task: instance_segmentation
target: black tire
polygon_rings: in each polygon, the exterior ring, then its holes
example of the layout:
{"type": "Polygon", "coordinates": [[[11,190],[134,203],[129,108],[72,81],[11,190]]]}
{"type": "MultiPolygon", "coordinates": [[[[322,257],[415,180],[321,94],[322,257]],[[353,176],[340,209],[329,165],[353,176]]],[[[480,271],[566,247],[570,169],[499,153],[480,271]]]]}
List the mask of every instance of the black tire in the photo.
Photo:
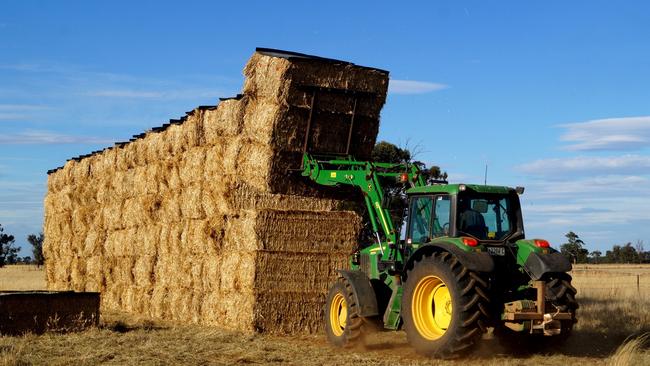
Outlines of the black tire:
{"type": "Polygon", "coordinates": [[[572,320],[567,320],[561,321],[561,331],[560,335],[553,337],[556,341],[559,340],[563,341],[570,336],[574,325],[577,321],[576,314],[576,310],[580,307],[576,299],[577,290],[571,284],[572,277],[566,273],[562,273],[549,277],[546,284],[546,294],[547,308],[550,303],[552,309],[554,308],[562,312],[570,312],[572,316],[572,320]]]}
{"type": "Polygon", "coordinates": [[[559,335],[551,336],[546,336],[539,334],[532,334],[524,332],[517,332],[510,329],[501,324],[495,327],[494,334],[498,339],[500,344],[510,352],[527,353],[532,353],[549,349],[549,347],[554,347],[559,346],[564,343],[571,334],[574,325],[577,321],[576,316],[576,311],[579,307],[576,297],[577,290],[571,284],[571,276],[565,273],[549,275],[546,279],[546,309],[556,309],[562,312],[569,312],[573,315],[571,320],[561,320],[561,331],[559,335]]]}
{"type": "Polygon", "coordinates": [[[489,316],[488,307],[489,299],[487,290],[488,284],[479,274],[468,270],[454,256],[447,252],[436,252],[416,260],[412,268],[407,273],[402,306],[402,315],[408,340],[418,353],[431,357],[441,357],[446,358],[458,356],[464,353],[468,353],[486,331],[486,326],[489,316]],[[447,306],[443,309],[447,314],[444,319],[451,319],[448,323],[443,321],[438,324],[436,320],[437,313],[433,302],[440,285],[436,286],[430,298],[422,298],[429,287],[424,287],[428,281],[435,281],[435,277],[439,279],[448,290],[451,309],[447,306]],[[429,316],[435,325],[422,319],[429,316]],[[433,334],[430,329],[435,329],[442,333],[433,334]],[[431,305],[427,304],[431,300],[431,305]]]}
{"type": "MultiPolygon", "coordinates": [[[[369,325],[364,317],[359,316],[358,302],[354,294],[351,284],[344,277],[339,277],[330,289],[327,298],[324,311],[324,324],[328,340],[334,345],[338,347],[351,347],[362,343],[364,333],[369,325]],[[346,314],[344,324],[333,324],[332,316],[338,318],[339,314],[333,314],[334,309],[333,303],[342,298],[345,303],[341,304],[345,307],[346,314]]],[[[343,309],[339,308],[339,311],[343,309]]]]}

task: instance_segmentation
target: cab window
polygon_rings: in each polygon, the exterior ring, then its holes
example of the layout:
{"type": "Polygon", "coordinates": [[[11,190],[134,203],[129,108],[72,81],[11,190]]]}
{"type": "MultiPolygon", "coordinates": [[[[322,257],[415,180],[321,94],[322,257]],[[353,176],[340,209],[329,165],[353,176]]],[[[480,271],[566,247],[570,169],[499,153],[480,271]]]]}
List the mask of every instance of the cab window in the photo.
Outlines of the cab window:
{"type": "Polygon", "coordinates": [[[433,232],[433,237],[449,236],[450,207],[450,196],[436,196],[435,199],[434,213],[433,232]]]}
{"type": "Polygon", "coordinates": [[[414,243],[423,243],[428,241],[431,237],[431,222],[432,204],[433,198],[430,196],[421,196],[419,197],[415,197],[411,199],[410,210],[409,214],[410,222],[408,236],[414,243]]]}

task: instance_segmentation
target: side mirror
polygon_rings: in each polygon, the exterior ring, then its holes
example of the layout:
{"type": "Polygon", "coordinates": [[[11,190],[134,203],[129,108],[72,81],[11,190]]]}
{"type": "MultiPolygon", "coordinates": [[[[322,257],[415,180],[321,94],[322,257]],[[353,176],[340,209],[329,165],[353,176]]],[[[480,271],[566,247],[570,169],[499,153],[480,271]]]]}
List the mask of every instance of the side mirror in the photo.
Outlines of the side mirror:
{"type": "Polygon", "coordinates": [[[515,189],[515,190],[518,195],[522,195],[524,193],[525,187],[517,186],[515,189]]]}

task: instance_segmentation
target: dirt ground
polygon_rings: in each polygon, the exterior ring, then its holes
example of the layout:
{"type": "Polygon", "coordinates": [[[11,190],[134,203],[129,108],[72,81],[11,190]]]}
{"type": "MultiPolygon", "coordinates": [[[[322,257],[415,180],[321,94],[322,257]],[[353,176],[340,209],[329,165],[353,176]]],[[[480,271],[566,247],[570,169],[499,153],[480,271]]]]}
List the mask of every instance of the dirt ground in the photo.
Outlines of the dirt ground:
{"type": "MultiPolygon", "coordinates": [[[[650,271],[650,266],[589,266],[589,270],[578,268],[573,273],[579,292],[580,307],[578,314],[579,320],[574,333],[565,344],[536,350],[520,350],[514,353],[488,334],[474,353],[458,360],[431,360],[418,355],[408,346],[404,332],[379,332],[369,338],[364,346],[356,349],[344,350],[332,348],[323,335],[282,336],[238,333],[210,327],[178,324],[139,318],[123,313],[107,312],[103,314],[100,327],[79,333],[65,334],[26,335],[21,337],[0,337],[0,365],[41,364],[55,365],[132,364],[160,365],[165,364],[214,365],[248,364],[341,365],[522,365],[526,364],[547,365],[564,365],[576,363],[602,365],[650,365],[650,353],[643,350],[617,350],[627,337],[640,335],[650,330],[650,289],[637,285],[636,274],[647,275],[650,271]]],[[[42,271],[29,267],[11,268],[0,269],[0,290],[44,288],[42,271]]]]}

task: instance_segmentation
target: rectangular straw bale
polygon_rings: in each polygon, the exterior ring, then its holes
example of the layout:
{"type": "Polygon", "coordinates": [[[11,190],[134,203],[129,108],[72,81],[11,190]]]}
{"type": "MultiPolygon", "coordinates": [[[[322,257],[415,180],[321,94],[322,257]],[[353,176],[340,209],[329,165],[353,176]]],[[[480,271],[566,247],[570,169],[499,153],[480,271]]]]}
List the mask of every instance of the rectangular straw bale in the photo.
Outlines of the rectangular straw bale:
{"type": "Polygon", "coordinates": [[[106,238],[104,242],[104,252],[108,256],[130,256],[135,254],[134,246],[129,244],[131,238],[130,235],[133,235],[136,229],[133,228],[129,229],[125,229],[113,231],[109,231],[106,238]]]}
{"type": "Polygon", "coordinates": [[[163,319],[172,319],[171,312],[171,304],[169,294],[175,290],[172,288],[164,287],[157,284],[153,289],[150,302],[151,302],[151,306],[149,310],[149,315],[156,318],[163,319]]]}
{"type": "Polygon", "coordinates": [[[183,233],[181,239],[184,251],[187,253],[205,256],[212,255],[216,255],[220,254],[225,234],[225,222],[223,217],[216,216],[209,219],[199,220],[186,220],[183,225],[183,233]]]}
{"type": "MultiPolygon", "coordinates": [[[[207,184],[214,184],[220,181],[225,174],[226,176],[226,170],[224,166],[223,161],[227,146],[230,142],[230,139],[219,138],[215,140],[215,144],[206,147],[205,161],[202,170],[204,175],[202,180],[207,184]]],[[[232,174],[229,170],[227,173],[232,174]]]]}
{"type": "Polygon", "coordinates": [[[268,191],[269,189],[268,183],[269,176],[274,173],[270,170],[274,153],[272,149],[265,145],[248,140],[244,140],[239,151],[236,159],[237,173],[240,178],[252,186],[261,190],[268,191]]]}
{"type": "Polygon", "coordinates": [[[154,256],[158,254],[159,247],[161,240],[160,236],[161,236],[162,229],[161,224],[154,224],[146,226],[137,228],[137,232],[134,239],[135,253],[138,255],[150,255],[154,256]]]}
{"type": "Polygon", "coordinates": [[[168,140],[171,150],[171,155],[176,156],[180,155],[186,151],[187,151],[190,146],[189,135],[185,131],[183,125],[171,125],[166,131],[168,140]]]}
{"type": "Polygon", "coordinates": [[[179,176],[183,186],[188,186],[192,184],[199,184],[203,183],[204,175],[203,168],[205,164],[206,155],[207,151],[205,147],[193,147],[186,152],[182,157],[179,166],[179,176]]]}
{"type": "Polygon", "coordinates": [[[84,239],[83,248],[81,255],[84,257],[88,257],[101,255],[104,245],[106,238],[106,231],[99,227],[93,224],[88,231],[84,239]]]}
{"type": "Polygon", "coordinates": [[[258,210],[254,229],[258,237],[263,244],[263,249],[270,251],[286,251],[300,253],[350,254],[357,247],[357,236],[361,227],[361,219],[356,213],[348,211],[330,212],[314,211],[258,210]]]}
{"type": "Polygon", "coordinates": [[[202,308],[209,324],[216,325],[226,329],[247,331],[251,332],[256,330],[254,324],[255,299],[252,293],[241,291],[231,291],[212,294],[206,297],[202,308]]]}
{"type": "Polygon", "coordinates": [[[133,185],[129,188],[133,195],[133,196],[137,196],[151,194],[155,194],[159,192],[159,187],[156,175],[158,173],[157,164],[151,164],[153,165],[142,166],[132,169],[127,175],[132,175],[132,179],[133,185]]]}
{"type": "Polygon", "coordinates": [[[221,274],[221,256],[216,256],[210,255],[208,256],[203,256],[202,263],[202,271],[203,275],[201,279],[202,281],[202,287],[206,293],[216,291],[218,291],[220,282],[221,274]]]}
{"type": "Polygon", "coordinates": [[[185,117],[186,119],[183,124],[183,130],[186,135],[188,150],[198,146],[203,146],[205,143],[205,131],[204,127],[203,110],[197,109],[185,117]]]}
{"type": "Polygon", "coordinates": [[[203,198],[202,185],[199,183],[193,183],[181,189],[180,198],[180,205],[181,217],[192,219],[205,219],[206,215],[203,206],[203,198]]]}
{"type": "Polygon", "coordinates": [[[273,134],[274,127],[278,122],[277,120],[282,117],[287,107],[285,104],[262,98],[251,97],[246,107],[246,112],[243,118],[243,124],[242,135],[261,144],[270,145],[273,134]]]}
{"type": "Polygon", "coordinates": [[[312,253],[292,252],[257,252],[256,261],[256,268],[255,291],[272,291],[278,288],[281,283],[281,291],[315,293],[326,294],[329,286],[336,278],[335,268],[345,268],[348,258],[347,254],[312,253]]]}
{"type": "Polygon", "coordinates": [[[103,151],[103,152],[97,155],[97,160],[94,165],[94,169],[101,175],[110,175],[115,170],[116,166],[116,160],[117,154],[115,149],[111,148],[103,151]]]}
{"type": "Polygon", "coordinates": [[[55,193],[48,193],[45,199],[44,205],[47,209],[46,212],[49,213],[59,215],[63,213],[70,212],[73,210],[72,194],[72,188],[69,186],[67,186],[55,193]]]}
{"type": "Polygon", "coordinates": [[[103,204],[102,209],[102,216],[103,220],[102,227],[108,230],[119,230],[124,228],[122,219],[124,200],[116,200],[109,203],[103,204]]]}
{"type": "Polygon", "coordinates": [[[155,278],[154,269],[157,262],[157,256],[153,255],[141,255],[135,257],[135,261],[133,269],[133,274],[134,284],[145,289],[151,288],[155,283],[155,278]]]}
{"type": "Polygon", "coordinates": [[[325,295],[318,293],[292,292],[260,291],[256,293],[254,302],[255,306],[254,312],[255,316],[254,323],[254,328],[260,332],[287,334],[304,333],[315,333],[322,330],[322,310],[325,305],[325,295]]]}
{"type": "Polygon", "coordinates": [[[83,256],[79,259],[85,261],[86,265],[85,291],[94,292],[103,292],[105,289],[106,283],[104,271],[104,260],[102,254],[97,255],[83,256]]]}
{"type": "Polygon", "coordinates": [[[289,76],[282,80],[289,80],[293,83],[300,85],[315,85],[326,88],[352,90],[362,92],[374,94],[379,101],[385,98],[388,86],[388,73],[384,71],[350,65],[339,64],[335,62],[325,62],[315,59],[301,59],[300,58],[290,60],[291,66],[288,71],[289,76]]]}
{"type": "Polygon", "coordinates": [[[256,252],[232,251],[225,251],[221,257],[221,276],[219,286],[219,291],[224,292],[234,291],[237,292],[250,292],[253,290],[256,272],[256,252]]]}
{"type": "Polygon", "coordinates": [[[169,190],[176,191],[180,191],[182,188],[182,182],[179,171],[178,166],[178,162],[174,160],[168,159],[160,163],[161,178],[160,191],[169,190]]]}
{"type": "Polygon", "coordinates": [[[341,205],[341,201],[329,198],[319,198],[295,195],[273,194],[253,187],[246,182],[238,182],[231,185],[223,197],[224,201],[227,205],[227,212],[236,212],[243,209],[256,210],[272,209],[283,210],[333,211],[338,209],[341,205]]]}
{"type": "Polygon", "coordinates": [[[224,138],[239,136],[241,134],[248,98],[243,98],[238,100],[234,99],[227,100],[220,102],[216,109],[210,110],[203,111],[203,126],[206,145],[212,145],[217,144],[224,138]]]}
{"type": "Polygon", "coordinates": [[[149,212],[146,208],[144,204],[146,197],[136,197],[134,198],[130,198],[124,201],[122,208],[122,227],[128,228],[132,228],[149,224],[152,222],[152,218],[149,216],[149,212]]]}
{"type": "Polygon", "coordinates": [[[245,77],[243,91],[244,95],[254,95],[259,98],[265,98],[278,101],[282,100],[284,96],[283,94],[286,90],[288,74],[291,64],[287,59],[266,56],[256,52],[247,63],[243,71],[245,77]]]}

